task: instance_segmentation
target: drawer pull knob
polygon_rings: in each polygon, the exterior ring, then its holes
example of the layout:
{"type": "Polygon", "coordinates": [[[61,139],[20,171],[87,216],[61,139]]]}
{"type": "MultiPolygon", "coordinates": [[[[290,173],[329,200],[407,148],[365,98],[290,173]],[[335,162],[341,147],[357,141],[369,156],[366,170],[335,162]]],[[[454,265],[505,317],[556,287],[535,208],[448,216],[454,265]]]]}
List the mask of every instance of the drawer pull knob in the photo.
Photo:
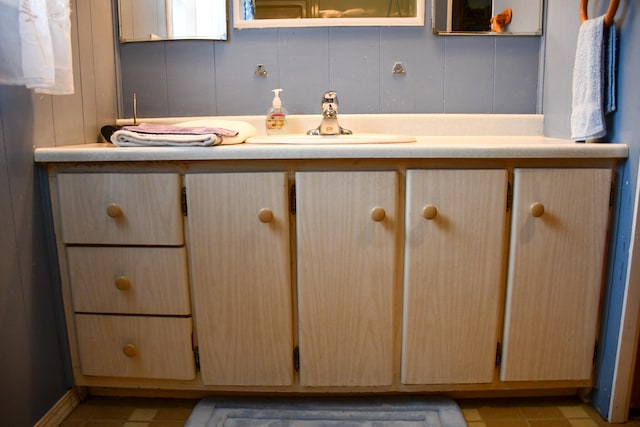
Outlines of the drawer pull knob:
{"type": "Polygon", "coordinates": [[[371,210],[370,215],[373,221],[377,222],[381,222],[385,219],[386,215],[385,209],[381,207],[376,207],[371,210]]]}
{"type": "Polygon", "coordinates": [[[530,212],[533,217],[540,217],[544,214],[545,210],[543,203],[535,202],[530,206],[530,212]]]}
{"type": "Polygon", "coordinates": [[[258,216],[259,220],[264,223],[268,223],[272,221],[274,217],[273,214],[272,210],[268,208],[264,208],[259,211],[258,216]]]}
{"type": "Polygon", "coordinates": [[[438,211],[436,206],[429,204],[425,206],[424,207],[422,211],[422,216],[427,220],[432,220],[436,218],[438,214],[438,211]]]}
{"type": "Polygon", "coordinates": [[[131,280],[124,276],[120,276],[115,279],[115,284],[116,288],[122,291],[130,290],[131,286],[131,280]]]}
{"type": "Polygon", "coordinates": [[[124,354],[128,357],[133,357],[137,356],[138,352],[137,347],[133,344],[128,344],[124,345],[122,350],[124,354]]]}
{"type": "Polygon", "coordinates": [[[116,203],[112,203],[107,206],[106,212],[107,210],[107,215],[112,218],[116,218],[122,216],[123,212],[121,207],[117,204],[116,203]]]}

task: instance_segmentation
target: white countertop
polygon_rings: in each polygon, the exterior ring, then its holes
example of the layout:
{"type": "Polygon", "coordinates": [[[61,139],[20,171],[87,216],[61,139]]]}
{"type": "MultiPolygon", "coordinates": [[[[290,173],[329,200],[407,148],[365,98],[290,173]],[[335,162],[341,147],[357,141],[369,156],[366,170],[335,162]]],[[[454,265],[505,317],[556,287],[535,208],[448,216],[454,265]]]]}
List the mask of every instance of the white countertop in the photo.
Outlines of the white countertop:
{"type": "MultiPolygon", "coordinates": [[[[543,136],[543,115],[449,114],[370,114],[352,115],[344,114],[339,117],[340,124],[357,134],[370,133],[416,135],[417,143],[368,144],[254,144],[222,145],[210,147],[117,147],[109,143],[86,144],[35,149],[35,162],[47,163],[56,162],[105,162],[226,160],[348,159],[363,158],[375,159],[394,158],[418,159],[443,158],[455,159],[484,158],[530,158],[534,159],[555,158],[627,158],[628,146],[624,144],[600,143],[575,143],[569,139],[549,138],[543,136]]],[[[174,124],[197,120],[214,121],[225,120],[241,120],[255,127],[257,136],[264,135],[264,116],[259,116],[144,118],[137,122],[174,124]]],[[[289,115],[288,120],[288,129],[291,133],[302,134],[319,123],[320,115],[289,115]]],[[[118,120],[118,125],[132,124],[132,120],[118,120]]]]}
{"type": "Polygon", "coordinates": [[[332,159],[368,158],[373,159],[396,158],[416,159],[423,158],[448,158],[452,159],[489,158],[626,158],[628,154],[628,146],[624,144],[592,143],[575,143],[569,140],[534,136],[483,136],[479,137],[457,136],[430,136],[418,138],[416,143],[333,145],[281,145],[249,144],[225,145],[210,147],[119,147],[106,143],[87,144],[47,148],[36,148],[34,161],[43,163],[60,162],[107,162],[130,161],[183,161],[206,160],[332,159]]]}

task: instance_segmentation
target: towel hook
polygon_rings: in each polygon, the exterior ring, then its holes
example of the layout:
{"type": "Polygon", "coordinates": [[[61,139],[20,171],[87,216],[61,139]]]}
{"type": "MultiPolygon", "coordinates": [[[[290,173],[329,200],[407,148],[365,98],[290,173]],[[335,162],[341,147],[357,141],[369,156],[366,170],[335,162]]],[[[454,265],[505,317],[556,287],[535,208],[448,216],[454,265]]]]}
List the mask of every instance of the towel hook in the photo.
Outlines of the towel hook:
{"type": "MultiPolygon", "coordinates": [[[[614,17],[616,13],[619,4],[619,0],[610,0],[609,6],[604,18],[604,22],[605,26],[611,25],[614,21],[614,17]]],[[[588,19],[588,12],[587,10],[588,0],[580,0],[580,19],[581,23],[588,19]]]]}

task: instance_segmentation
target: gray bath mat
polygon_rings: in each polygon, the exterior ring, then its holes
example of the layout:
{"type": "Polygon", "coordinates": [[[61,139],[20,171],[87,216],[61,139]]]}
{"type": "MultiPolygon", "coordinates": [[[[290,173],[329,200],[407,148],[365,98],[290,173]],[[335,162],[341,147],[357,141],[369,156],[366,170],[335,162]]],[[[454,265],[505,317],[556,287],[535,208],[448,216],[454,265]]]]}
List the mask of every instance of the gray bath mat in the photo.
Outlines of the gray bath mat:
{"type": "Polygon", "coordinates": [[[440,397],[412,397],[408,398],[386,397],[367,398],[337,397],[326,398],[312,397],[286,398],[205,398],[197,404],[187,422],[185,427],[466,427],[467,425],[459,408],[453,400],[440,397]]]}

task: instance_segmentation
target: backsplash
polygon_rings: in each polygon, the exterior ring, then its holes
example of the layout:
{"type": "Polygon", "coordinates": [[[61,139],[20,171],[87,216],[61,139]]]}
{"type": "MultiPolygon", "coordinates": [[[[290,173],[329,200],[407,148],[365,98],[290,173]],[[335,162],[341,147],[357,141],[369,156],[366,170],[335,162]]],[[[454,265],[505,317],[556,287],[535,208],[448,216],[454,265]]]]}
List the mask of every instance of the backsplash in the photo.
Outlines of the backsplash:
{"type": "Polygon", "coordinates": [[[512,37],[490,36],[436,36],[431,33],[431,3],[427,1],[425,27],[355,27],[260,29],[234,30],[230,17],[228,42],[176,41],[120,44],[123,102],[120,117],[132,117],[132,94],[137,93],[138,117],[162,117],[187,116],[265,114],[271,103],[272,89],[282,87],[283,104],[291,114],[319,114],[321,96],[329,88],[339,93],[341,113],[500,113],[527,114],[540,112],[538,101],[541,37],[525,36],[512,37]],[[402,62],[407,75],[392,75],[394,62],[402,62]],[[254,73],[257,64],[264,64],[268,77],[257,77],[254,73]]]}

